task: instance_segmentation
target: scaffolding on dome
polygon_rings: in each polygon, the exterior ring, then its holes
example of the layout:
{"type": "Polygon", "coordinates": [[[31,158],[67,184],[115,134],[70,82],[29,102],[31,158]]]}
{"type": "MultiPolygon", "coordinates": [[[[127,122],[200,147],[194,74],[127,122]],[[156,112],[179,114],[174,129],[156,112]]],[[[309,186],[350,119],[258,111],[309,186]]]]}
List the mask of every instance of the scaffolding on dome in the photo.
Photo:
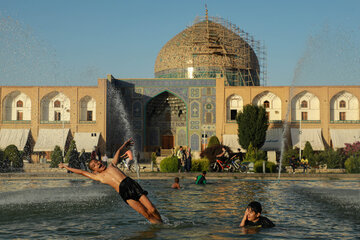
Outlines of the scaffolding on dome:
{"type": "Polygon", "coordinates": [[[202,78],[209,77],[209,72],[213,72],[214,76],[219,77],[218,73],[214,67],[210,65],[209,57],[201,58],[196,57],[199,55],[211,55],[222,56],[222,62],[218,64],[222,67],[221,75],[226,79],[226,84],[232,86],[254,86],[258,85],[267,86],[267,57],[265,45],[246,32],[230,22],[219,17],[211,17],[205,16],[196,17],[192,26],[188,28],[190,31],[199,32],[206,31],[207,37],[203,38],[196,34],[190,33],[192,47],[195,48],[200,45],[207,46],[193,56],[193,60],[192,64],[196,66],[195,62],[200,60],[202,66],[207,66],[207,69],[204,69],[202,77],[199,70],[195,78],[202,78]],[[252,58],[252,53],[255,53],[255,57],[258,64],[258,68],[254,68],[251,63],[245,56],[250,56],[247,58],[252,58]],[[242,63],[243,67],[240,68],[234,63],[234,59],[243,59],[242,63]],[[224,31],[221,26],[224,27],[234,34],[224,31]],[[235,35],[238,35],[243,41],[239,42],[235,35]],[[198,24],[200,23],[207,23],[205,24],[198,24]],[[239,44],[241,45],[239,49],[239,44]]]}

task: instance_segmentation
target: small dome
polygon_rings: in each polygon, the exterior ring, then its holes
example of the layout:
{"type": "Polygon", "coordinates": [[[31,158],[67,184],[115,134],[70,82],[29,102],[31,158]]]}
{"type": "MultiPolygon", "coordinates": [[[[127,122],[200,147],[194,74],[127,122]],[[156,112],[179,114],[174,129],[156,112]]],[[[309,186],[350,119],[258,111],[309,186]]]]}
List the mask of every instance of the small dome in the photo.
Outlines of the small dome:
{"type": "MultiPolygon", "coordinates": [[[[196,23],[182,31],[165,44],[158,54],[155,64],[155,78],[214,78],[225,73],[228,84],[238,86],[245,85],[250,86],[255,85],[259,85],[259,64],[257,56],[251,46],[241,37],[236,33],[217,21],[216,23],[217,18],[212,18],[212,20],[203,20],[196,23]]],[[[237,27],[234,31],[240,31],[237,27]]],[[[229,25],[233,28],[235,26],[229,25]]]]}

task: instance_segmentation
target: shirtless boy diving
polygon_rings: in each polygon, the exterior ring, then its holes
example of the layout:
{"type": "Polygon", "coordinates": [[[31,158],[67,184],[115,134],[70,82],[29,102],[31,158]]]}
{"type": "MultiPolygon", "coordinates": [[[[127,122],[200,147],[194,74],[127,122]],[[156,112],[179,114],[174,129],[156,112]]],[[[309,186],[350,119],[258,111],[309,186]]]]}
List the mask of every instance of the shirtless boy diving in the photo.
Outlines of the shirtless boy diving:
{"type": "Polygon", "coordinates": [[[146,196],[148,193],[142,189],[140,185],[135,181],[126,175],[119,169],[115,166],[118,164],[120,153],[122,149],[129,146],[133,144],[131,137],[118,149],[111,163],[107,166],[101,161],[94,159],[89,162],[89,168],[94,172],[92,173],[78,169],[68,167],[62,163],[59,164],[59,168],[64,168],[70,171],[111,186],[119,193],[123,200],[135,210],[141,214],[153,224],[162,223],[162,220],[160,215],[156,208],[146,196]]]}

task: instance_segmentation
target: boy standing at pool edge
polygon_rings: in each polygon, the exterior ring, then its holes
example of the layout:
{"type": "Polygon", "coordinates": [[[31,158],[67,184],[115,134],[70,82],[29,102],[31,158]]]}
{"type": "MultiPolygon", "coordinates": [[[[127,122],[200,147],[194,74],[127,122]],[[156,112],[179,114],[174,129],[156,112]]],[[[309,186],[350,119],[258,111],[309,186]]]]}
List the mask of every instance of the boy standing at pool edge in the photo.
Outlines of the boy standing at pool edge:
{"type": "Polygon", "coordinates": [[[111,186],[116,190],[125,202],[129,205],[135,210],[141,214],[152,223],[162,223],[161,216],[156,208],[147,197],[147,191],[144,191],[138,183],[126,175],[118,168],[116,166],[119,160],[120,153],[123,148],[133,145],[132,139],[130,138],[118,149],[111,163],[107,166],[100,160],[92,159],[89,163],[89,168],[94,172],[92,173],[78,169],[68,167],[62,163],[59,164],[59,168],[64,168],[70,171],[111,186]]]}
{"type": "Polygon", "coordinates": [[[257,201],[253,201],[248,205],[243,218],[240,224],[240,227],[245,227],[250,226],[255,227],[270,228],[275,226],[275,225],[272,221],[267,218],[263,216],[261,216],[262,208],[261,204],[257,201]]]}

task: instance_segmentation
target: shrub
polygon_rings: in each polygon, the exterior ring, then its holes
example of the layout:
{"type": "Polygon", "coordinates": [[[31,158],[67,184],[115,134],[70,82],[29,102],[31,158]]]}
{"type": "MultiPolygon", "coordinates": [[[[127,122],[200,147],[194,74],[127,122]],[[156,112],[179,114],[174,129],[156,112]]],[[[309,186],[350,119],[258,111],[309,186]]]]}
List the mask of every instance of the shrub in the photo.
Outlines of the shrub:
{"type": "Polygon", "coordinates": [[[356,156],[360,155],[360,142],[358,141],[352,144],[345,143],[344,153],[348,156],[356,155],[356,156]]]}
{"type": "MultiPolygon", "coordinates": [[[[276,172],[276,164],[272,162],[265,161],[265,171],[267,173],[272,173],[276,172]]],[[[263,173],[263,162],[264,162],[263,160],[259,160],[254,163],[254,172],[259,173],[263,173]]]]}
{"type": "Polygon", "coordinates": [[[172,156],[170,157],[164,158],[160,163],[160,171],[163,172],[177,172],[178,170],[178,158],[176,156],[172,156]]]}
{"type": "Polygon", "coordinates": [[[324,154],[320,154],[323,152],[318,152],[320,153],[316,153],[312,156],[314,157],[310,159],[307,160],[309,160],[309,164],[311,167],[315,167],[326,164],[326,159],[324,158],[324,154]]]}
{"type": "Polygon", "coordinates": [[[15,145],[9,145],[9,146],[5,148],[4,153],[4,157],[10,162],[12,167],[15,168],[22,168],[23,166],[23,161],[20,153],[15,145]]]}
{"type": "Polygon", "coordinates": [[[340,150],[338,150],[336,151],[330,148],[320,153],[323,159],[322,162],[323,164],[327,164],[327,168],[332,168],[330,169],[339,168],[343,168],[344,166],[345,159],[345,155],[341,154],[340,150]]]}
{"type": "Polygon", "coordinates": [[[196,172],[208,171],[209,170],[210,162],[207,158],[204,158],[200,159],[196,159],[192,160],[192,162],[191,171],[196,172]]]}
{"type": "Polygon", "coordinates": [[[266,158],[266,153],[264,151],[260,150],[257,149],[253,147],[252,143],[250,143],[250,144],[247,151],[245,155],[244,161],[249,161],[254,162],[258,160],[265,160],[266,158]]]}
{"type": "Polygon", "coordinates": [[[220,141],[219,140],[216,136],[211,136],[213,137],[210,137],[207,147],[211,147],[216,145],[220,145],[220,141]]]}
{"type": "Polygon", "coordinates": [[[295,155],[295,159],[298,159],[299,157],[299,149],[297,148],[293,149],[291,148],[287,150],[283,153],[283,155],[281,161],[282,161],[282,165],[284,166],[288,166],[289,165],[289,161],[293,155],[294,157],[295,155]]]}
{"type": "Polygon", "coordinates": [[[3,151],[1,149],[0,151],[0,172],[4,172],[7,171],[10,165],[8,161],[5,157],[5,155],[3,151]]]}
{"type": "Polygon", "coordinates": [[[350,173],[360,173],[360,156],[350,156],[345,162],[345,167],[347,172],[350,173]]]}
{"type": "Polygon", "coordinates": [[[55,146],[54,150],[51,154],[51,158],[50,167],[53,168],[57,168],[59,163],[63,162],[62,152],[59,146],[55,146]]]}

